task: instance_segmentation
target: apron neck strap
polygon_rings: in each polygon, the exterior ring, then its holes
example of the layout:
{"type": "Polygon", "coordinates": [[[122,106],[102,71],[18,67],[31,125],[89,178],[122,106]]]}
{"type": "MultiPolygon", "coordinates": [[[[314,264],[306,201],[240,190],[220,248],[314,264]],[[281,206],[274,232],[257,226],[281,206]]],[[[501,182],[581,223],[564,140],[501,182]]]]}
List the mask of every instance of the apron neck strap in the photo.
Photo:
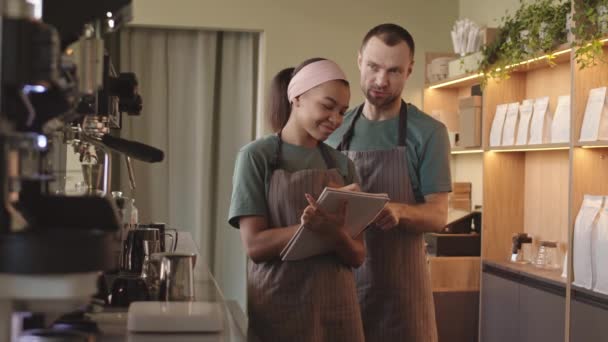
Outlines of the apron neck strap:
{"type": "Polygon", "coordinates": [[[407,119],[408,113],[407,104],[402,100],[401,102],[401,106],[399,115],[398,132],[398,146],[402,147],[406,146],[407,130],[407,119]]]}
{"type": "MultiPolygon", "coordinates": [[[[364,104],[361,104],[357,109],[354,117],[350,125],[347,130],[344,134],[340,143],[336,149],[340,151],[344,151],[349,149],[351,140],[354,135],[354,131],[355,125],[357,121],[362,115],[364,104]]],[[[407,128],[407,105],[402,99],[400,108],[398,128],[398,146],[406,146],[407,128]]]]}
{"type": "MultiPolygon", "coordinates": [[[[327,169],[331,169],[336,168],[336,162],[330,154],[327,148],[323,142],[319,141],[318,144],[318,148],[324,161],[326,165],[327,169]]],[[[283,143],[281,133],[282,135],[282,131],[277,132],[278,139],[277,146],[274,157],[271,163],[271,169],[275,170],[280,168],[281,160],[282,147],[283,143]]]]}

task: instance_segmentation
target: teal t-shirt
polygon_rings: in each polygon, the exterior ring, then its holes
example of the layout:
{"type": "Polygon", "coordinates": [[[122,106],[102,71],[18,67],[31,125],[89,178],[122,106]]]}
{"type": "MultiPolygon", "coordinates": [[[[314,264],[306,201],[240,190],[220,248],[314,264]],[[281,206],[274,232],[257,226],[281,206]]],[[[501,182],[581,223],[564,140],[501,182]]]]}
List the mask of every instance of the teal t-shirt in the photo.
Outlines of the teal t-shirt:
{"type": "MultiPolygon", "coordinates": [[[[450,146],[448,134],[445,125],[426,114],[413,105],[408,104],[407,129],[407,134],[406,138],[407,144],[408,170],[403,171],[409,173],[417,202],[422,203],[427,194],[451,191],[450,152],[450,146]]],[[[353,137],[348,150],[357,151],[384,150],[393,148],[397,146],[399,117],[381,121],[370,121],[362,114],[355,124],[353,137]]],[[[350,126],[358,108],[357,107],[346,113],[343,123],[328,139],[326,143],[333,147],[337,147],[346,131],[350,126]]]]}
{"type": "MultiPolygon", "coordinates": [[[[259,139],[243,147],[237,155],[233,178],[233,187],[228,222],[234,227],[239,228],[239,217],[244,216],[261,216],[268,217],[267,195],[268,183],[270,179],[270,166],[275,157],[278,144],[278,136],[273,134],[259,139]]],[[[291,172],[307,169],[327,169],[326,164],[318,147],[310,148],[294,145],[283,142],[281,150],[281,161],[280,168],[286,171],[291,172]]],[[[324,146],[334,160],[337,168],[344,179],[345,184],[350,184],[358,181],[353,163],[343,154],[328,146],[324,146]]]]}

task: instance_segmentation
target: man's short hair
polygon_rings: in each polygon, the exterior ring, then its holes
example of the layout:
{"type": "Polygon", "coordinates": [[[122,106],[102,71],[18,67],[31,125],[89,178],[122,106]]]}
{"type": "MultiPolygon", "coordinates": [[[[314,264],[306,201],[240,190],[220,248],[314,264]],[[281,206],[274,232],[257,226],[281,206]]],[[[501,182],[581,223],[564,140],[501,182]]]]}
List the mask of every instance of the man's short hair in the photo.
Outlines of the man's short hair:
{"type": "Polygon", "coordinates": [[[403,41],[407,44],[411,51],[411,55],[413,58],[415,50],[415,46],[413,38],[411,34],[404,28],[396,24],[388,23],[384,23],[386,24],[381,24],[373,28],[367,33],[363,39],[361,47],[361,52],[369,40],[373,37],[377,37],[383,41],[386,45],[390,46],[394,46],[403,41]]]}

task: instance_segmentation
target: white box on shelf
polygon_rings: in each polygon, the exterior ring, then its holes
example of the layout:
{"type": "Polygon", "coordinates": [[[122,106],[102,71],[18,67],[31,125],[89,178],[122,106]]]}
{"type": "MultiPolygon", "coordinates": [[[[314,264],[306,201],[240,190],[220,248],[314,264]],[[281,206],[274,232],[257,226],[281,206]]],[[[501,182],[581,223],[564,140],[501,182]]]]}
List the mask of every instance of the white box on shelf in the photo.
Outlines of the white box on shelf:
{"type": "Polygon", "coordinates": [[[481,51],[479,51],[469,55],[453,60],[448,63],[448,78],[455,77],[472,72],[476,72],[483,58],[483,55],[481,51]]]}
{"type": "Polygon", "coordinates": [[[607,87],[601,87],[590,90],[580,134],[580,141],[587,141],[608,140],[608,103],[606,100],[607,87]]]}
{"type": "Polygon", "coordinates": [[[552,119],[550,115],[547,115],[547,111],[549,102],[549,97],[542,97],[535,100],[534,107],[530,129],[530,133],[529,144],[538,144],[549,143],[551,139],[551,131],[552,119]]]}
{"type": "Polygon", "coordinates": [[[551,143],[564,143],[569,142],[570,138],[570,95],[565,95],[563,96],[559,96],[557,105],[553,120],[551,131],[551,143]]]}

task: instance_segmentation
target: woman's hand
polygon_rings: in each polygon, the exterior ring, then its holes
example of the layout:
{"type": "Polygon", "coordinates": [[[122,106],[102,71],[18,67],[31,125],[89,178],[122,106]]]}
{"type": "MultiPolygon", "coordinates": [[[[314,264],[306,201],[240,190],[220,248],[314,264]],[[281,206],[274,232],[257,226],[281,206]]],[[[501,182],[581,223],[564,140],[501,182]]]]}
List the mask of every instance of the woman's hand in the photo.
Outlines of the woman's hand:
{"type": "Polygon", "coordinates": [[[344,229],[346,213],[346,201],[342,204],[336,213],[329,213],[319,208],[315,199],[309,194],[304,194],[309,204],[305,209],[301,217],[301,222],[306,228],[333,239],[338,238],[344,229]]]}

